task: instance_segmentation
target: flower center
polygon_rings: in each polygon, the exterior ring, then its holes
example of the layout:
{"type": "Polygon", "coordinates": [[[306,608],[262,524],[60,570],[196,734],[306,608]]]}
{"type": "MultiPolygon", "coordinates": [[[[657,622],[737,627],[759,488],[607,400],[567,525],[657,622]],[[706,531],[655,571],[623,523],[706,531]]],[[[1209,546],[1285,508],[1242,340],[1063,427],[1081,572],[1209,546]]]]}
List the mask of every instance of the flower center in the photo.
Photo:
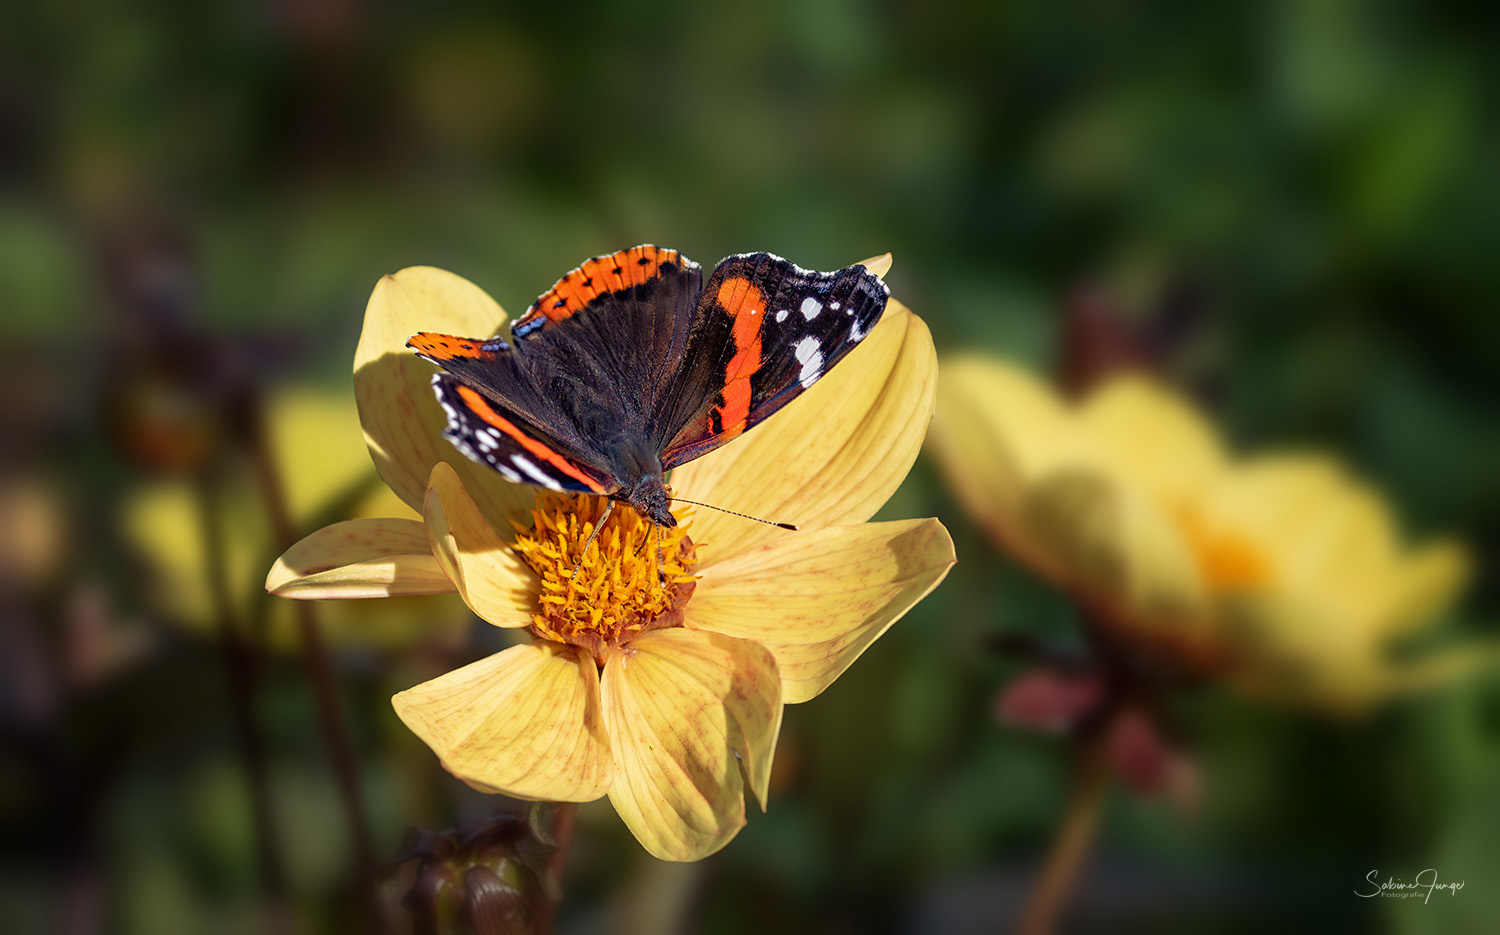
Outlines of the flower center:
{"type": "Polygon", "coordinates": [[[681,625],[681,610],[694,589],[695,546],[686,533],[689,524],[685,518],[674,528],[660,527],[625,504],[616,504],[593,541],[589,540],[609,504],[606,497],[541,492],[532,511],[533,524],[529,529],[516,525],[515,551],[541,577],[540,612],[533,616],[532,632],[539,637],[584,647],[597,657],[607,645],[618,644],[645,630],[681,625]]]}
{"type": "Polygon", "coordinates": [[[1179,525],[1192,547],[1205,578],[1216,591],[1247,590],[1264,584],[1270,579],[1270,570],[1266,559],[1255,545],[1231,531],[1212,527],[1194,510],[1184,507],[1174,511],[1179,525]]]}

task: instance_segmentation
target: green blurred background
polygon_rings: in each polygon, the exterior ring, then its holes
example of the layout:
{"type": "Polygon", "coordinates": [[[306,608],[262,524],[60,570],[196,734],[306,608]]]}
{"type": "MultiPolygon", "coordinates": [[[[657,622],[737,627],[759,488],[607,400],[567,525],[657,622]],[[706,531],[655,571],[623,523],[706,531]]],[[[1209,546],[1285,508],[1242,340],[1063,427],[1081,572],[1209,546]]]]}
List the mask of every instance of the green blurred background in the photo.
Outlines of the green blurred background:
{"type": "MultiPolygon", "coordinates": [[[[731,252],[768,250],[822,270],[893,251],[892,290],[930,323],[939,351],[982,348],[1050,368],[1068,295],[1105,295],[1125,319],[1191,321],[1173,369],[1204,394],[1236,441],[1333,446],[1389,491],[1414,532],[1459,532],[1477,552],[1479,579],[1443,629],[1500,637],[1500,590],[1487,574],[1500,540],[1500,269],[1500,17],[1491,6],[1438,3],[769,3],[710,9],[691,3],[520,8],[287,1],[274,4],[14,4],[0,14],[0,421],[8,521],[0,679],[0,917],[11,932],[354,932],[351,852],[304,668],[295,655],[272,650],[258,664],[254,702],[285,893],[268,910],[227,658],[211,627],[189,623],[127,524],[137,498],[218,442],[218,400],[313,385],[345,399],[365,299],[378,276],[406,265],[437,264],[474,280],[515,313],[581,259],[644,241],[673,246],[706,265],[731,252]],[[178,393],[163,443],[130,406],[143,385],[178,393]]],[[[996,931],[1014,917],[1065,801],[1070,766],[1062,742],[1003,728],[990,714],[995,693],[1022,665],[991,648],[995,635],[1019,631],[1077,641],[1069,605],[996,557],[921,461],[884,516],[939,515],[953,532],[961,564],[819,700],[787,711],[773,803],[722,853],[692,868],[655,864],[603,804],[583,809],[560,924],[564,932],[608,931],[647,906],[721,932],[996,931]]],[[[1202,762],[1203,805],[1194,817],[1116,792],[1068,918],[1090,931],[1495,931],[1500,908],[1500,692],[1491,676],[1390,707],[1357,724],[1329,724],[1206,688],[1176,700],[1180,728],[1202,762]],[[1406,878],[1430,866],[1467,888],[1426,904],[1354,896],[1370,869],[1406,878]]],[[[388,695],[496,645],[453,599],[443,640],[334,640],[333,659],[380,862],[395,860],[408,827],[441,828],[509,806],[451,780],[393,717],[388,695]]],[[[236,613],[265,619],[258,583],[278,549],[248,545],[236,613]]],[[[312,444],[285,457],[313,472],[324,455],[312,444]]]]}

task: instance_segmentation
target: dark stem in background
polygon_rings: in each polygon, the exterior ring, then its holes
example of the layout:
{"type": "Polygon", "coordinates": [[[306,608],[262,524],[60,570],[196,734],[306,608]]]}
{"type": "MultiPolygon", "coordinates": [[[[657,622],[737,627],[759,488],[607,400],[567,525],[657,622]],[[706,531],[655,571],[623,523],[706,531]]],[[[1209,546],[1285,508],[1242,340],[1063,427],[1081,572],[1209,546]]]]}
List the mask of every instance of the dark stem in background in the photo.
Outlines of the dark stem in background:
{"type": "Polygon", "coordinates": [[[288,932],[291,928],[286,899],[286,880],[272,814],[264,742],[255,714],[260,652],[234,614],[225,555],[224,526],[216,488],[216,467],[210,466],[198,472],[195,484],[205,549],[205,565],[227,673],[231,711],[237,743],[248,783],[257,862],[272,932],[288,932]]]}
{"type": "Polygon", "coordinates": [[[554,912],[562,894],[562,884],[576,824],[577,808],[576,803],[561,803],[556,806],[551,833],[558,850],[550,858],[548,869],[551,880],[556,888],[555,899],[552,899],[554,912]]]}
{"type": "MultiPolygon", "coordinates": [[[[294,600],[292,604],[309,679],[314,688],[322,736],[329,752],[351,840],[359,899],[367,924],[363,931],[378,931],[384,922],[377,900],[377,881],[374,848],[366,817],[355,758],[343,717],[328,653],[311,602],[294,600]]],[[[297,541],[298,536],[276,466],[259,398],[247,402],[245,427],[253,468],[267,507],[277,548],[284,551],[297,541]]]]}
{"type": "Polygon", "coordinates": [[[1018,930],[1023,935],[1047,935],[1057,930],[1057,919],[1092,846],[1104,796],[1111,774],[1106,751],[1108,730],[1099,729],[1091,732],[1081,743],[1077,756],[1074,783],[1066,813],[1051,846],[1040,875],[1034,885],[1020,919],[1018,930]]]}

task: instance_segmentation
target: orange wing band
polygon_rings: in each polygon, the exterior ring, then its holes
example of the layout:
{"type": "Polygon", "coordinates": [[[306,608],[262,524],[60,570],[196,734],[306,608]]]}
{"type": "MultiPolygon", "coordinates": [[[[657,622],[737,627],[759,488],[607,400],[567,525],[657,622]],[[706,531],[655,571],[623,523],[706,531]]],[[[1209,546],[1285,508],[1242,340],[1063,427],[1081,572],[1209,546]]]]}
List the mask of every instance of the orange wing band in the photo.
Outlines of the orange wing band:
{"type": "Polygon", "coordinates": [[[736,352],[725,368],[725,386],[722,392],[723,403],[718,407],[720,421],[726,441],[738,436],[744,429],[748,420],[752,396],[752,377],[759,370],[762,360],[762,326],[766,308],[763,294],[749,279],[734,276],[723,281],[716,295],[717,302],[733,319],[733,336],[736,352]]]}
{"type": "Polygon", "coordinates": [[[434,361],[443,361],[479,357],[484,353],[485,345],[493,345],[496,339],[476,339],[429,332],[422,332],[410,337],[406,346],[434,361]]]}
{"type": "Polygon", "coordinates": [[[487,423],[519,442],[530,454],[550,464],[563,473],[579,481],[598,494],[603,494],[607,491],[598,481],[578,470],[572,463],[549,448],[544,444],[530,437],[496,411],[480,393],[465,385],[459,385],[455,388],[460,397],[471,410],[487,423]]]}

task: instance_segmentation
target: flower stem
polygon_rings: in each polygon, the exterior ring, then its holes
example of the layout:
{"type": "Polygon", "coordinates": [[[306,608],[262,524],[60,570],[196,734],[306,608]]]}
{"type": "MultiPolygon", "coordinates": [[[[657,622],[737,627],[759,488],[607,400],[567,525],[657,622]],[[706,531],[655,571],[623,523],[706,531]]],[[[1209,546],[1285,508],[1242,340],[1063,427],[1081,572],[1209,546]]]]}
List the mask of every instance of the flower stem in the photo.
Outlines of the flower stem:
{"type": "Polygon", "coordinates": [[[558,849],[550,858],[549,871],[552,878],[560,892],[577,818],[577,805],[573,803],[560,803],[556,809],[553,821],[552,836],[558,849]]]}
{"type": "Polygon", "coordinates": [[[1046,935],[1056,930],[1057,918],[1076,880],[1093,841],[1110,773],[1104,747],[1105,731],[1100,731],[1085,741],[1078,755],[1074,783],[1067,811],[1055,837],[1041,873],[1031,892],[1019,922],[1018,931],[1025,935],[1046,935]]]}
{"type": "MultiPolygon", "coordinates": [[[[314,690],[322,737],[329,753],[351,841],[359,898],[367,923],[366,931],[378,931],[384,920],[377,899],[374,847],[365,814],[359,778],[352,747],[340,707],[336,685],[322,633],[310,602],[292,601],[307,672],[314,690]]],[[[257,398],[247,405],[246,432],[253,466],[267,509],[279,550],[289,548],[298,538],[264,422],[261,404],[257,398]]]]}
{"type": "Polygon", "coordinates": [[[556,931],[556,915],[563,896],[562,884],[576,826],[577,808],[576,803],[558,803],[552,806],[551,826],[548,832],[556,849],[548,861],[543,887],[545,895],[545,906],[538,928],[539,935],[548,935],[556,931]]]}
{"type": "Polygon", "coordinates": [[[274,932],[291,931],[286,892],[286,880],[272,814],[263,735],[255,716],[260,655],[259,648],[235,618],[229,586],[221,505],[216,497],[216,470],[211,466],[198,474],[197,492],[208,582],[223,648],[232,717],[236,739],[250,794],[250,810],[256,850],[256,859],[269,915],[269,929],[274,932]]]}

